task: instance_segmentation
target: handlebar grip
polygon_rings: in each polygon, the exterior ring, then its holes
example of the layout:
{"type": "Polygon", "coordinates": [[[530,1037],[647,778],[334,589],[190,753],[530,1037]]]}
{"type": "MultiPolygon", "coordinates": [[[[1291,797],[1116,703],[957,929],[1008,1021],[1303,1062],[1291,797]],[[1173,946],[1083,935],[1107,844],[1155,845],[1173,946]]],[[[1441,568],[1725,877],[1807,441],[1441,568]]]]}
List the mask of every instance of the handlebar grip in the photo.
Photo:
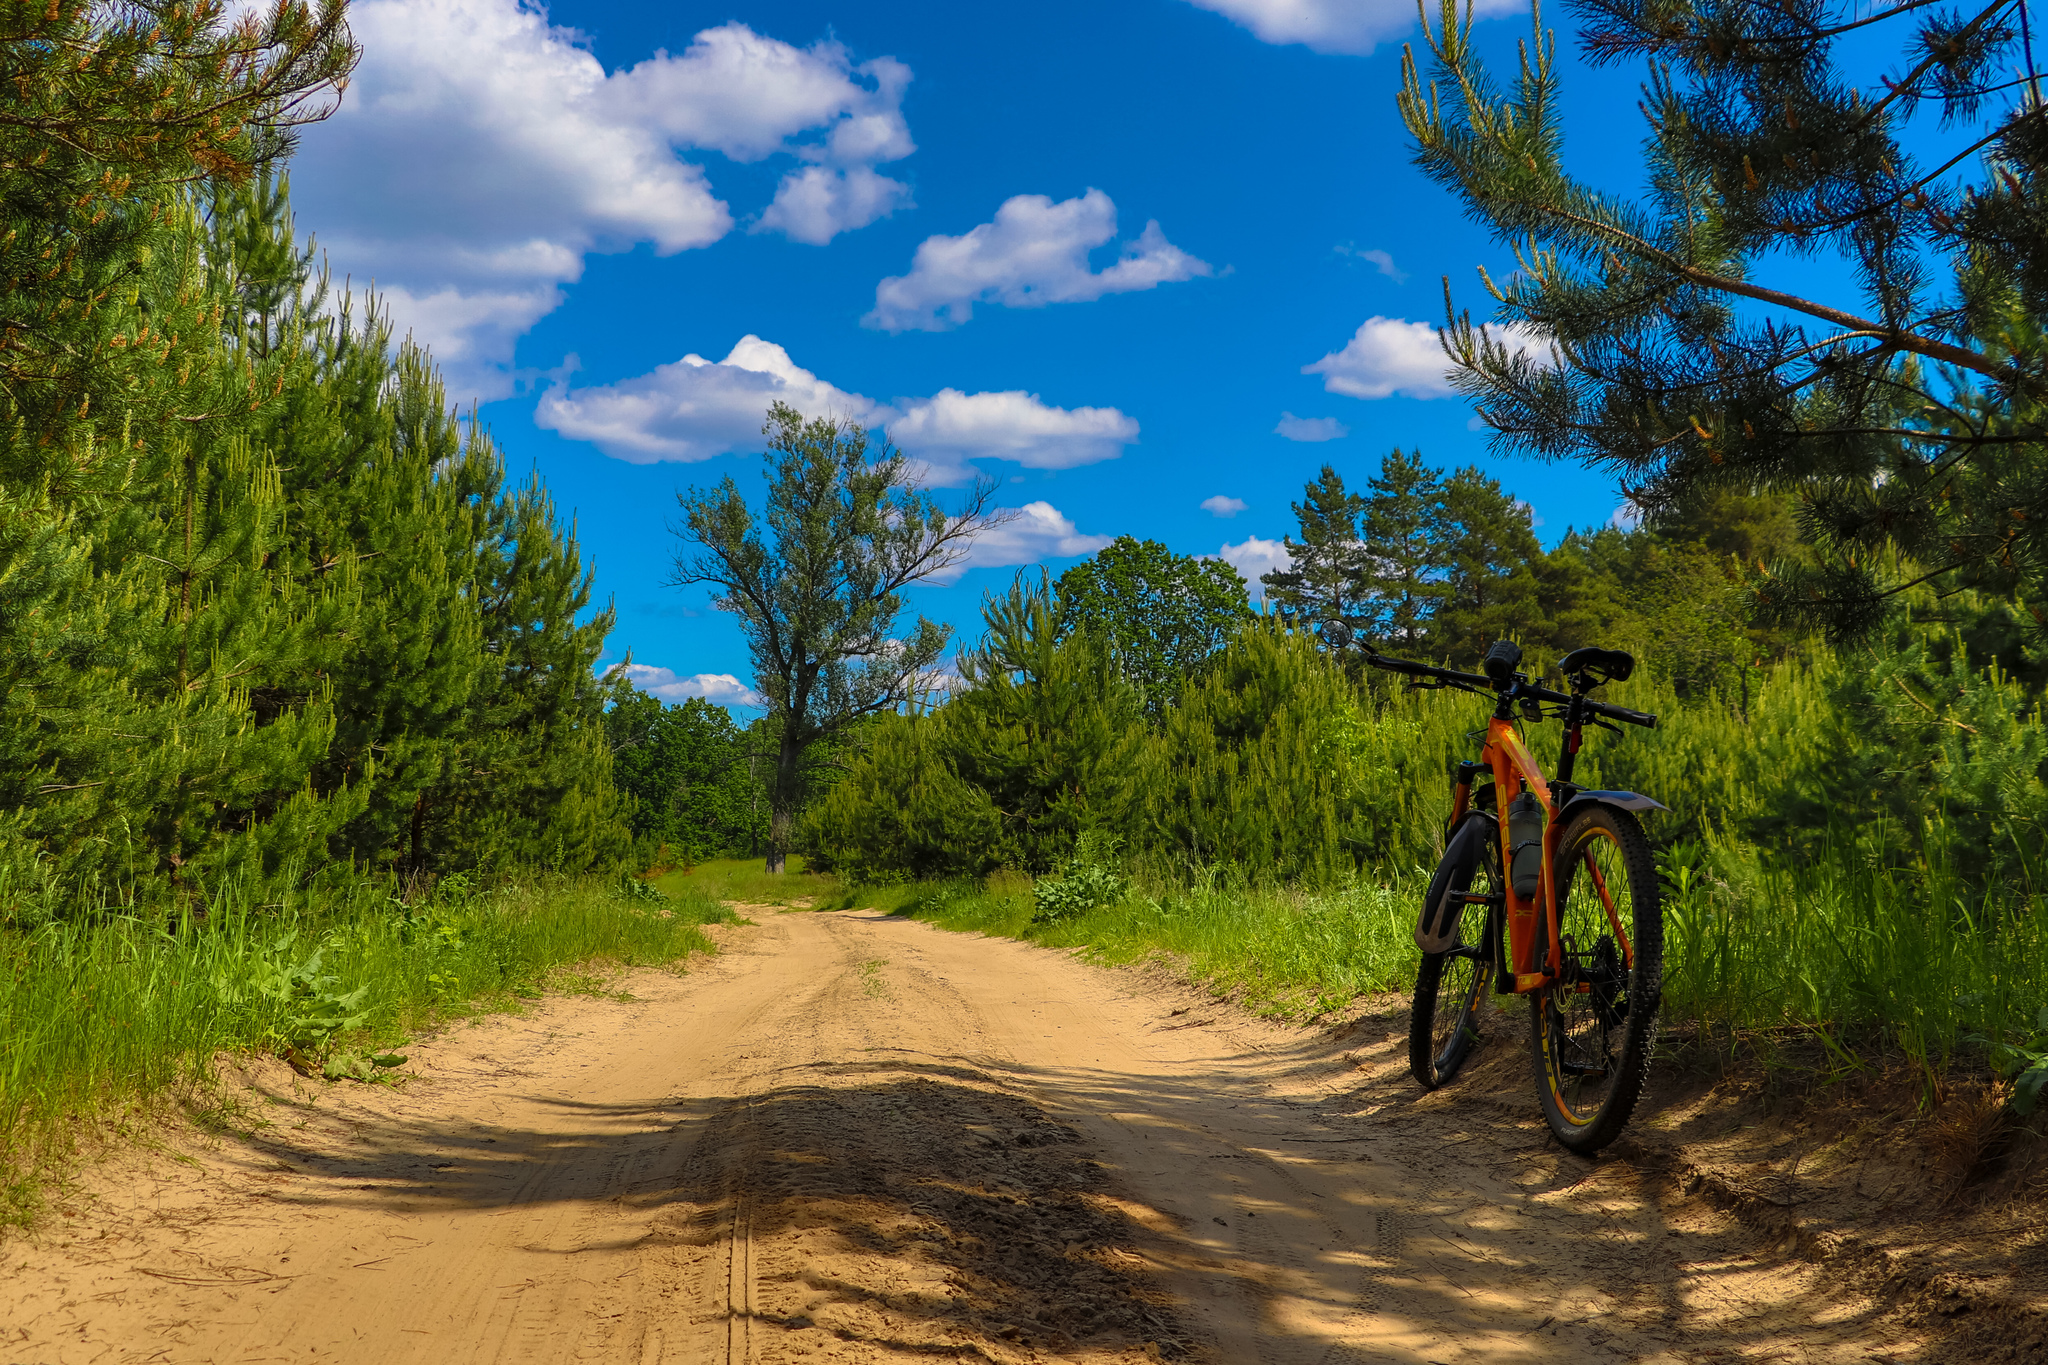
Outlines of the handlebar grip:
{"type": "Polygon", "coordinates": [[[1498,640],[1488,649],[1483,662],[1483,671],[1496,686],[1504,686],[1511,681],[1522,659],[1522,652],[1519,646],[1509,640],[1498,640]]]}
{"type": "Polygon", "coordinates": [[[1639,712],[1601,702],[1595,706],[1600,714],[1646,728],[1655,728],[1658,719],[1654,714],[1639,712]]]}

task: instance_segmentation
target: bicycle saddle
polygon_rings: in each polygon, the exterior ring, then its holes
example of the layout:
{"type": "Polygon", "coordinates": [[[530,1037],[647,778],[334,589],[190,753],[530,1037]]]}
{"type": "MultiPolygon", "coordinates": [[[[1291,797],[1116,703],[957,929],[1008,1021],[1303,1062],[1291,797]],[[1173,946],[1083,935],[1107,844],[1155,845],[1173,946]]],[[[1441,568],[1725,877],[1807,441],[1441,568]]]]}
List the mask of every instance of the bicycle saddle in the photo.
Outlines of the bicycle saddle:
{"type": "Polygon", "coordinates": [[[1635,663],[1634,657],[1625,651],[1583,647],[1567,654],[1559,663],[1560,670],[1568,675],[1588,672],[1600,675],[1599,681],[1625,681],[1631,676],[1635,663]]]}

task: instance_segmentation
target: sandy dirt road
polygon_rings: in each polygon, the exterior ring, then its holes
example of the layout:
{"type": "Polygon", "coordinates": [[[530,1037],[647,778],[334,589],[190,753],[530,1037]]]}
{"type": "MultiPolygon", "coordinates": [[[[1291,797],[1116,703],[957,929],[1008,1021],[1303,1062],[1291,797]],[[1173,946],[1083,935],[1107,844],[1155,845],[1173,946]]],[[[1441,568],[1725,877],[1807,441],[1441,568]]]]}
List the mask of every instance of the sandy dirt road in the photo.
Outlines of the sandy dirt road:
{"type": "Polygon", "coordinates": [[[1191,991],[1047,950],[869,914],[757,913],[759,923],[721,931],[724,951],[682,976],[642,971],[622,982],[634,1000],[556,999],[524,1018],[486,1020],[414,1050],[419,1077],[400,1090],[312,1086],[275,1067],[249,1074],[267,1127],[100,1178],[38,1237],[0,1251],[0,1365],[94,1362],[370,1362],[1197,1361],[1286,1365],[1500,1362],[1925,1361],[1928,1345],[1819,1267],[1760,1248],[1755,1232],[1702,1201],[1655,1189],[1630,1163],[1573,1159],[1549,1144],[1523,1105],[1457,1105],[1363,1082],[1401,1064],[1393,1053],[1254,1022],[1191,991]]]}

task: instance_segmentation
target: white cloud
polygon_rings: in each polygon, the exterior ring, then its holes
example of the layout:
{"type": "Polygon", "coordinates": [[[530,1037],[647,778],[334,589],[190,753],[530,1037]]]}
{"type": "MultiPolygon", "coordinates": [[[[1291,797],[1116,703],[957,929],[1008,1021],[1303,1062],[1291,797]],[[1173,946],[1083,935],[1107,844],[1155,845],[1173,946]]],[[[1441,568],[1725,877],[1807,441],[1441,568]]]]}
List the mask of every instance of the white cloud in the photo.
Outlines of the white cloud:
{"type": "Polygon", "coordinates": [[[622,669],[635,687],[666,702],[677,703],[689,698],[703,698],[717,704],[758,709],[766,709],[766,699],[732,674],[701,674],[682,676],[667,668],[638,664],[612,665],[602,675],[608,677],[622,669]]]}
{"type": "MultiPolygon", "coordinates": [[[[1198,7],[1224,15],[1269,44],[1302,44],[1317,52],[1356,55],[1370,54],[1378,42],[1406,33],[1416,20],[1415,7],[1400,0],[1189,0],[1198,7]]],[[[1527,12],[1520,0],[1474,0],[1472,11],[1479,16],[1527,12]]]]}
{"type": "Polygon", "coordinates": [[[1397,284],[1404,283],[1409,277],[1408,273],[1399,269],[1390,253],[1382,249],[1359,249],[1347,243],[1336,248],[1338,254],[1353,257],[1371,263],[1378,273],[1394,280],[1397,284]]]}
{"type": "Polygon", "coordinates": [[[952,581],[970,568],[1024,565],[1057,558],[1071,558],[1095,553],[1111,544],[1113,537],[1080,533],[1074,522],[1045,501],[1035,501],[1017,509],[1014,517],[977,535],[965,560],[937,581],[952,581]]]}
{"type": "Polygon", "coordinates": [[[1627,532],[1636,530],[1642,523],[1642,509],[1633,502],[1624,500],[1613,512],[1607,522],[1608,526],[1627,532]]]}
{"type": "Polygon", "coordinates": [[[1168,243],[1155,220],[1134,240],[1125,242],[1116,264],[1091,272],[1088,253],[1110,242],[1116,234],[1116,208],[1106,193],[1090,188],[1083,196],[1056,203],[1044,195],[1017,195],[1004,202],[992,220],[956,237],[933,235],[918,246],[908,275],[885,278],[877,287],[875,309],[863,319],[864,325],[890,331],[948,329],[968,322],[975,302],[992,302],[1011,307],[1037,307],[1059,302],[1078,302],[1212,274],[1212,267],[1168,243]]]}
{"type": "Polygon", "coordinates": [[[955,485],[971,477],[967,461],[994,458],[1037,469],[1064,469],[1115,458],[1140,435],[1138,422],[1113,407],[1060,408],[1024,391],[966,393],[949,387],[930,397],[897,399],[888,405],[838,388],[796,365],[782,347],[748,334],[718,363],[693,354],[644,375],[603,386],[550,388],[537,405],[535,424],[597,445],[609,455],[635,463],[700,461],[720,454],[760,450],[762,426],[771,403],[781,400],[809,416],[837,416],[880,430],[920,464],[920,482],[955,485]]]}
{"type": "Polygon", "coordinates": [[[866,422],[877,406],[866,397],[842,391],[793,363],[784,348],[749,334],[741,339],[723,361],[715,363],[693,353],[642,376],[590,388],[552,387],[540,399],[533,421],[572,439],[591,441],[607,454],[632,463],[696,462],[727,452],[760,449],[762,427],[772,402],[782,401],[810,416],[832,415],[866,422]]]}
{"type": "MultiPolygon", "coordinates": [[[[1382,399],[1398,393],[1412,398],[1435,399],[1454,395],[1448,380],[1450,365],[1434,327],[1424,322],[1373,316],[1365,321],[1344,348],[1302,368],[1304,374],[1323,374],[1325,390],[1362,399],[1382,399]]],[[[1540,348],[1540,340],[1526,329],[1513,325],[1488,327],[1489,335],[1525,352],[1540,348]]]]}
{"type": "Polygon", "coordinates": [[[607,72],[578,33],[517,0],[356,0],[349,17],[365,56],[336,115],[307,133],[297,160],[296,202],[303,225],[317,233],[339,276],[377,285],[400,328],[434,343],[459,397],[509,392],[512,345],[580,277],[585,256],[649,243],[661,255],[710,245],[733,228],[733,212],[682,153],[697,148],[748,162],[782,154],[799,163],[755,226],[818,242],[907,203],[907,189],[871,169],[915,150],[899,107],[910,69],[886,57],[860,64],[837,42],[798,48],[733,23],[700,32],[682,54],[659,53],[631,67],[607,72]]]}
{"type": "Polygon", "coordinates": [[[1343,349],[1301,369],[1304,374],[1323,374],[1326,391],[1367,399],[1381,399],[1400,391],[1410,397],[1435,398],[1452,395],[1445,376],[1449,363],[1431,324],[1375,316],[1366,320],[1343,349]]]}
{"type": "Polygon", "coordinates": [[[885,420],[890,440],[925,464],[922,482],[947,484],[966,481],[965,460],[991,458],[1013,461],[1027,468],[1062,469],[1113,459],[1139,436],[1139,423],[1117,409],[1104,407],[1059,408],[1023,391],[967,393],[948,388],[927,399],[897,400],[896,415],[885,420]]]}
{"type": "Polygon", "coordinates": [[[1248,504],[1241,499],[1222,495],[1217,495],[1203,500],[1199,506],[1219,518],[1230,518],[1248,509],[1248,504]]]}
{"type": "Polygon", "coordinates": [[[1238,545],[1224,544],[1215,555],[1201,557],[1219,559],[1231,564],[1248,582],[1253,600],[1263,600],[1264,589],[1261,580],[1264,574],[1291,566],[1291,558],[1282,540],[1266,540],[1253,536],[1238,545]]]}
{"type": "Polygon", "coordinates": [[[1284,412],[1274,432],[1291,441],[1302,442],[1324,442],[1345,437],[1349,434],[1349,428],[1335,418],[1300,418],[1289,412],[1284,412]]]}
{"type": "Polygon", "coordinates": [[[780,231],[795,241],[822,246],[838,234],[864,227],[902,207],[910,207],[909,187],[863,166],[837,169],[812,165],[784,177],[773,202],[750,231],[780,231]]]}

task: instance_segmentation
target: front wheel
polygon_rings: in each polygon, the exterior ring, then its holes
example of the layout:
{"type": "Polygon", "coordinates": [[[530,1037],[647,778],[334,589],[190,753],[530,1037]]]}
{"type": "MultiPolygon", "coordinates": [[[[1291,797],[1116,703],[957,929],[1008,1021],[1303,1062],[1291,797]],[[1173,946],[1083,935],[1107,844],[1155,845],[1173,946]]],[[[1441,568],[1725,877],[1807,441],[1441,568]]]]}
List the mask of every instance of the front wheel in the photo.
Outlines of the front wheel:
{"type": "Polygon", "coordinates": [[[1661,1000],[1662,970],[1661,892],[1648,842],[1631,812],[1594,805],[1573,816],[1560,841],[1554,873],[1564,966],[1558,981],[1531,994],[1537,1092],[1549,1126],[1564,1146],[1580,1155],[1597,1152],[1620,1134],[1640,1098],[1661,1000]]]}
{"type": "MultiPolygon", "coordinates": [[[[1434,1090],[1449,1082],[1478,1042],[1477,1016],[1491,978],[1493,965],[1485,932],[1489,910],[1483,902],[1467,901],[1456,914],[1454,938],[1445,951],[1422,954],[1412,1001],[1410,1040],[1411,1073],[1425,1089],[1434,1090]]],[[[1488,897],[1500,891],[1501,877],[1496,826],[1490,815],[1471,815],[1450,842],[1425,902],[1430,907],[1447,891],[1488,897]]]]}

